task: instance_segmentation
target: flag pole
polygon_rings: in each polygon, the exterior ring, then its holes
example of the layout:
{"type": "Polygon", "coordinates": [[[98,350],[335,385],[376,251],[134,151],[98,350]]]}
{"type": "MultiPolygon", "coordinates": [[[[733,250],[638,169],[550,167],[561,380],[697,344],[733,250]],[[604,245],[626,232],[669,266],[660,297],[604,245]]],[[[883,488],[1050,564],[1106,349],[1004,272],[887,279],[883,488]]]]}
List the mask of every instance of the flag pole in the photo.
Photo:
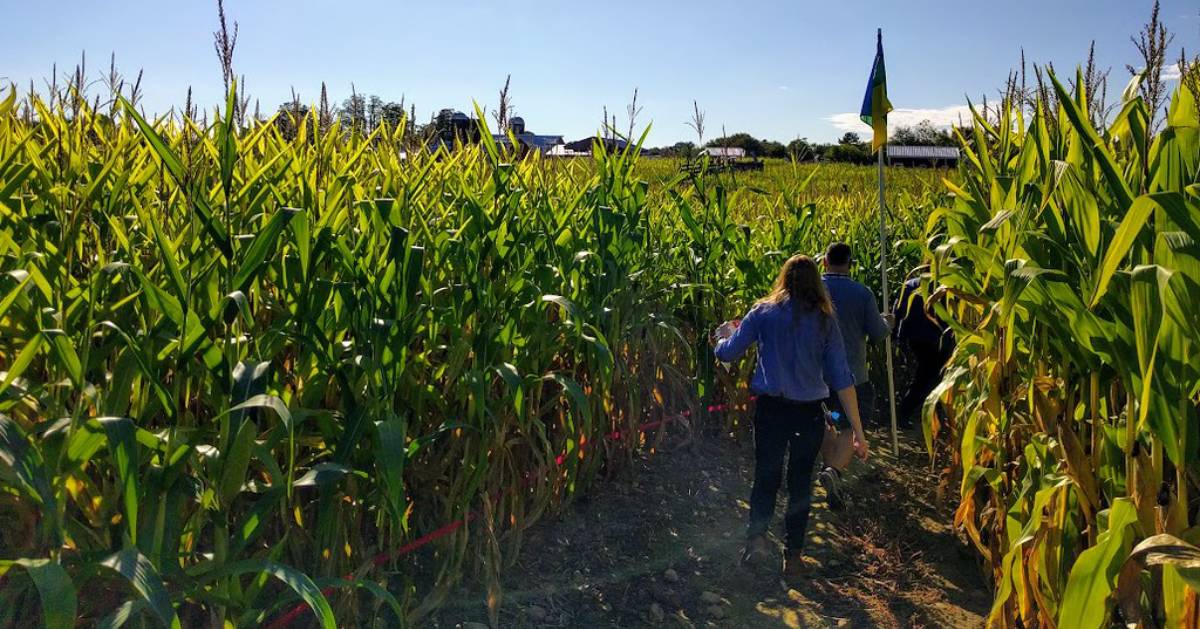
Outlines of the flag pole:
{"type": "MultiPolygon", "coordinates": [[[[880,244],[880,250],[881,290],[885,314],[892,314],[892,309],[888,284],[887,235],[885,201],[884,154],[886,143],[877,149],[878,177],[879,232],[880,244]]],[[[893,453],[898,456],[898,425],[895,398],[895,390],[891,336],[890,331],[885,340],[886,361],[887,371],[892,443],[893,453]]]]}

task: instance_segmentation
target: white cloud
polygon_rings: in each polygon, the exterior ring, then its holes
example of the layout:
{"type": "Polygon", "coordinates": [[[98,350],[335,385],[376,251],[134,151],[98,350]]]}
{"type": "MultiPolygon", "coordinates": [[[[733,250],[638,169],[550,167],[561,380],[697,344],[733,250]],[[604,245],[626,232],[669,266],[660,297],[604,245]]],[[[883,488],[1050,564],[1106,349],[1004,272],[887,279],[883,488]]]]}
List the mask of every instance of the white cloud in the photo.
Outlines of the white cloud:
{"type": "MultiPolygon", "coordinates": [[[[890,128],[894,129],[905,126],[914,126],[927,120],[936,127],[946,128],[970,121],[971,115],[968,105],[954,105],[940,108],[921,108],[917,109],[897,108],[888,114],[888,123],[890,128]]],[[[870,130],[869,126],[862,122],[857,112],[848,112],[835,114],[827,117],[826,121],[839,130],[859,133],[870,130]]]]}
{"type": "MultiPolygon", "coordinates": [[[[1180,67],[1178,63],[1168,64],[1163,66],[1161,73],[1161,79],[1164,81],[1176,81],[1180,80],[1182,75],[1180,67]]],[[[1139,68],[1138,72],[1144,72],[1144,68],[1139,68]]]]}
{"type": "Polygon", "coordinates": [[[783,91],[787,91],[791,88],[789,86],[785,85],[780,85],[778,88],[779,90],[783,91]]]}

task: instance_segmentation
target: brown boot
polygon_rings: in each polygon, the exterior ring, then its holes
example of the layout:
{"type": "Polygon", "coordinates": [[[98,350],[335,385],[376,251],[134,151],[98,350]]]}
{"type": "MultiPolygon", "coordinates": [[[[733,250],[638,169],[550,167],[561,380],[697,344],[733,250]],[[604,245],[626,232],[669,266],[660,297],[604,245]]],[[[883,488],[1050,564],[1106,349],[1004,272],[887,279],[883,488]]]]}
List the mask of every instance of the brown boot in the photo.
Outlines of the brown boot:
{"type": "Polygon", "coordinates": [[[765,535],[758,535],[748,539],[740,561],[741,565],[753,567],[760,566],[769,560],[771,555],[770,549],[770,545],[765,535]]]}
{"type": "Polygon", "coordinates": [[[784,552],[784,559],[783,574],[785,578],[799,578],[807,575],[811,568],[811,560],[806,557],[801,550],[793,550],[789,549],[784,552]]]}

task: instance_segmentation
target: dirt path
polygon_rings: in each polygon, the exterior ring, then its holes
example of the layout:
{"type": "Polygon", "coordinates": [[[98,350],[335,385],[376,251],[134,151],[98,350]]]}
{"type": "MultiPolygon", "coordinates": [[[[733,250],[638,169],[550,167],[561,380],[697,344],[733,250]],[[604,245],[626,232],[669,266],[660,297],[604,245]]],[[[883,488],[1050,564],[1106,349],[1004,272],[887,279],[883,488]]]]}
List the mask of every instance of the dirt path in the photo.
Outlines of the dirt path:
{"type": "MultiPolygon", "coordinates": [[[[810,529],[809,553],[816,562],[809,577],[787,584],[777,574],[759,575],[739,567],[751,474],[752,453],[749,440],[709,434],[686,447],[643,457],[616,479],[603,483],[560,518],[542,522],[527,533],[520,557],[505,576],[501,627],[871,627],[981,627],[990,599],[972,555],[945,525],[951,518],[950,506],[939,506],[935,495],[937,480],[913,435],[902,438],[900,458],[891,456],[884,430],[872,433],[875,456],[867,465],[856,463],[847,486],[852,502],[847,511],[831,512],[824,504],[823,493],[818,487],[810,529]]],[[[483,587],[476,584],[459,592],[429,623],[433,628],[474,627],[486,622],[483,587]]]]}

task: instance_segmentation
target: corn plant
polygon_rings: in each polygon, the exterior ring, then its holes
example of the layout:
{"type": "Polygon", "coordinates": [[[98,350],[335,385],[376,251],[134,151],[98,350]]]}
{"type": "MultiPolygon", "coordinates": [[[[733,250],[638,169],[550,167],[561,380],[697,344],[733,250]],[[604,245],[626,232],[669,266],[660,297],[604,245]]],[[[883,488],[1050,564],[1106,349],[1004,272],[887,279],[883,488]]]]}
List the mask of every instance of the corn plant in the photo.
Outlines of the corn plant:
{"type": "Polygon", "coordinates": [[[931,451],[938,436],[950,435],[951,455],[962,473],[957,520],[989,565],[996,593],[989,621],[996,626],[1103,627],[1117,621],[1145,626],[1197,626],[1197,553],[1197,403],[1200,392],[1200,326],[1200,125],[1196,94],[1184,88],[1175,93],[1165,130],[1155,136],[1148,131],[1149,108],[1134,85],[1126,92],[1122,109],[1106,129],[1091,124],[1081,76],[1071,92],[1051,75],[1054,98],[1042,98],[1031,111],[1007,101],[991,121],[977,114],[961,142],[966,156],[958,182],[948,184],[954,203],[934,213],[927,236],[928,280],[947,297],[933,300],[937,313],[951,325],[959,343],[944,381],[925,404],[926,438],[931,451]],[[934,410],[939,399],[950,411],[948,423],[934,410]]]}
{"type": "MultiPolygon", "coordinates": [[[[479,571],[492,583],[520,547],[521,532],[644,447],[637,426],[717,395],[706,331],[762,294],[778,264],[794,251],[818,252],[830,237],[861,239],[864,260],[876,260],[869,169],[819,171],[778,163],[764,179],[686,178],[639,159],[637,146],[583,160],[520,159],[481,130],[481,145],[416,151],[404,121],[365,133],[315,113],[239,123],[237,84],[231,81],[226,104],[199,118],[188,114],[149,118],[119,96],[109,105],[89,102],[81,87],[45,99],[8,90],[0,101],[0,526],[0,625],[259,625],[300,603],[320,626],[410,624],[435,607],[464,574],[479,571]],[[457,521],[453,534],[414,554],[396,554],[416,537],[457,521]]],[[[916,235],[936,194],[927,175],[912,174],[896,201],[919,207],[901,226],[916,235]]],[[[494,587],[488,603],[496,612],[503,594],[494,587]]]]}

